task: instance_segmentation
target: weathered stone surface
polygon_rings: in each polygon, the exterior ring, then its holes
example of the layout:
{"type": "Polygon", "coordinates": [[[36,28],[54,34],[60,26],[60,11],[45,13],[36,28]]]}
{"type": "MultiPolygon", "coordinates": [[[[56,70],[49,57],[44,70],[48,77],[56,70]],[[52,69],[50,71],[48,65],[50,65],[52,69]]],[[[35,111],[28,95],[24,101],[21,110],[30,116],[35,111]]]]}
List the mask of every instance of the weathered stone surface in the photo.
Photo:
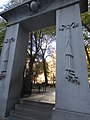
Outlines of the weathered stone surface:
{"type": "Polygon", "coordinates": [[[8,120],[12,120],[16,118],[16,120],[20,119],[21,120],[51,120],[52,118],[52,110],[54,106],[54,104],[46,103],[41,102],[29,101],[22,100],[22,102],[18,104],[16,104],[15,109],[10,112],[10,117],[9,115],[8,120]]]}
{"type": "Polygon", "coordinates": [[[90,115],[81,113],[68,111],[62,110],[55,109],[57,110],[53,111],[52,116],[52,120],[90,120],[90,115]]]}
{"type": "Polygon", "coordinates": [[[85,51],[83,37],[82,31],[81,16],[80,18],[79,4],[77,3],[73,5],[63,9],[57,10],[56,17],[57,18],[56,23],[57,43],[56,47],[57,51],[56,53],[57,59],[56,57],[57,61],[56,63],[57,69],[56,74],[57,72],[56,83],[56,100],[55,111],[56,111],[54,115],[53,120],[57,120],[61,118],[61,120],[68,120],[66,119],[73,120],[88,120],[90,119],[90,93],[88,81],[87,67],[86,64],[85,51]],[[80,115],[79,113],[85,114],[85,115],[80,115]],[[67,111],[72,111],[71,114],[67,111]],[[89,116],[86,116],[87,113],[89,116]],[[76,113],[77,111],[77,115],[76,113]]]}
{"type": "MultiPolygon", "coordinates": [[[[53,120],[59,120],[61,113],[61,112],[57,114],[57,108],[58,110],[62,109],[66,111],[74,111],[71,116],[74,120],[79,120],[78,114],[74,116],[75,112],[87,114],[90,114],[90,103],[89,105],[90,99],[89,86],[87,80],[88,79],[86,63],[85,58],[85,53],[82,32],[82,28],[81,21],[79,4],[79,0],[44,0],[46,1],[40,0],[41,6],[38,10],[34,12],[29,9],[28,5],[30,1],[29,1],[9,10],[5,11],[2,13],[0,15],[8,21],[8,25],[5,40],[3,46],[0,63],[0,79],[1,77],[0,86],[0,118],[4,118],[6,114],[8,114],[10,110],[14,107],[15,103],[19,101],[22,84],[23,76],[23,71],[25,59],[26,50],[28,38],[28,32],[37,29],[45,27],[56,24],[57,34],[57,70],[56,91],[56,103],[55,108],[56,112],[54,115],[53,120]]],[[[61,116],[62,120],[66,120],[65,114],[70,117],[70,113],[66,113],[61,116]]],[[[86,118],[85,120],[90,120],[86,118]]],[[[83,2],[87,2],[86,0],[83,2]]]]}
{"type": "MultiPolygon", "coordinates": [[[[79,11],[79,6],[80,5],[76,4],[69,7],[59,10],[57,10],[57,47],[56,45],[57,51],[57,80],[56,87],[57,91],[56,108],[60,107],[59,108],[67,110],[81,112],[85,113],[90,113],[90,107],[89,103],[90,97],[89,89],[88,78],[86,62],[84,44],[82,30],[81,17],[79,11]],[[74,77],[74,73],[76,77],[77,75],[77,81],[81,84],[77,84],[75,81],[72,81],[76,79],[75,78],[73,80],[72,78],[68,79],[66,78],[67,76],[66,70],[68,69],[73,71],[73,75],[72,76],[74,77]],[[70,47],[71,48],[66,48],[69,46],[67,46],[69,43],[70,47]],[[67,56],[69,54],[71,55],[68,59],[67,56]],[[63,30],[59,30],[62,29],[63,27],[63,30]],[[71,57],[72,55],[72,59],[71,57]]],[[[69,76],[69,73],[68,74],[69,76]]]]}
{"type": "MultiPolygon", "coordinates": [[[[29,5],[28,4],[30,3],[30,0],[29,1],[29,2],[26,2],[22,4],[17,6],[18,7],[11,8],[11,9],[6,11],[2,13],[1,12],[1,16],[7,20],[8,21],[8,25],[10,25],[14,24],[18,22],[21,22],[24,27],[28,30],[30,31],[33,30],[49,26],[57,24],[56,23],[56,10],[59,9],[60,9],[73,4],[79,1],[80,0],[55,0],[51,1],[53,0],[47,0],[49,1],[45,0],[44,1],[42,0],[40,2],[41,4],[39,9],[35,12],[34,12],[29,9],[29,5]],[[28,27],[27,25],[28,23],[28,27]]],[[[84,12],[84,7],[86,8],[85,2],[88,2],[85,0],[84,1],[82,5],[82,0],[81,1],[81,8],[83,8],[82,12],[83,10],[84,12]]]]}
{"type": "Polygon", "coordinates": [[[7,31],[5,39],[2,50],[1,59],[0,68],[0,72],[3,71],[3,67],[1,67],[5,65],[5,62],[4,62],[7,55],[7,51],[9,50],[9,54],[6,69],[7,67],[6,71],[6,75],[5,78],[0,81],[0,118],[4,117],[5,115],[5,114],[9,113],[9,110],[13,108],[15,103],[19,100],[20,96],[21,89],[22,85],[23,75],[23,71],[25,59],[28,37],[28,32],[27,32],[18,24],[14,25],[9,27],[7,27],[7,31]],[[12,37],[16,40],[14,41],[10,44],[9,48],[8,49],[8,44],[7,39],[10,39],[10,41],[12,37]]]}

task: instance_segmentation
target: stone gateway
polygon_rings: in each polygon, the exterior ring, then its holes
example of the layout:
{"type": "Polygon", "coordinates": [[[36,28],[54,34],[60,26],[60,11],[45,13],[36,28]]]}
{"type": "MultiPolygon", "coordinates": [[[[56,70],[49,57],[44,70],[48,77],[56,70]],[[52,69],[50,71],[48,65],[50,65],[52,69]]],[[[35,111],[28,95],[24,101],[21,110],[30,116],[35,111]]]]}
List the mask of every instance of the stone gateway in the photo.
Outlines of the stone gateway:
{"type": "Polygon", "coordinates": [[[20,100],[20,96],[22,85],[23,78],[22,76],[26,55],[26,51],[28,40],[28,33],[31,31],[53,25],[56,25],[56,34],[57,38],[56,43],[56,57],[57,61],[56,63],[57,67],[56,74],[57,74],[56,79],[56,99],[55,108],[53,109],[52,120],[90,120],[90,91],[88,83],[88,76],[86,63],[85,56],[84,42],[83,41],[82,26],[80,12],[84,12],[87,11],[88,5],[87,7],[88,1],[86,0],[80,0],[82,1],[76,0],[28,0],[28,1],[18,5],[18,6],[12,8],[1,13],[0,14],[8,23],[7,26],[7,30],[3,45],[1,56],[0,67],[0,119],[2,119],[6,116],[9,115],[10,110],[14,108],[15,104],[20,100]]]}

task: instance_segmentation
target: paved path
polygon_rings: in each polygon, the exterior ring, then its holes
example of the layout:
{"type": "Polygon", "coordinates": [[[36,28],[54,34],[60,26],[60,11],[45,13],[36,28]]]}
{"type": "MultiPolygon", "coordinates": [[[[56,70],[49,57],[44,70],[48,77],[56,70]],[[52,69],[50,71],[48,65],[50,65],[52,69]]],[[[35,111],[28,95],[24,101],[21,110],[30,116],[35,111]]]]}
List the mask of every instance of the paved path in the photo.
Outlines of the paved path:
{"type": "Polygon", "coordinates": [[[46,92],[41,91],[40,93],[33,91],[33,93],[30,97],[24,98],[22,99],[36,101],[40,102],[51,103],[55,103],[55,88],[53,88],[47,87],[46,90],[46,92]]]}

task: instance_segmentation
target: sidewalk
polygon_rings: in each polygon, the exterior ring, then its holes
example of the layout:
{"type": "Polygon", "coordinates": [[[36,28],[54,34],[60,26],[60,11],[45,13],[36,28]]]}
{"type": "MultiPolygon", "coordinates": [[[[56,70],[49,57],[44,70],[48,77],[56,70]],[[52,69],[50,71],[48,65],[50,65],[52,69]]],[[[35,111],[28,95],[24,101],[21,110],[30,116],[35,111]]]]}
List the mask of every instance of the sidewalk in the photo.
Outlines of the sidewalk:
{"type": "Polygon", "coordinates": [[[36,92],[38,91],[33,91],[31,96],[26,98],[24,98],[22,99],[33,101],[43,102],[48,103],[53,103],[54,105],[55,101],[55,88],[53,86],[52,88],[48,87],[46,88],[46,92],[43,92],[42,89],[40,93],[36,92]]]}

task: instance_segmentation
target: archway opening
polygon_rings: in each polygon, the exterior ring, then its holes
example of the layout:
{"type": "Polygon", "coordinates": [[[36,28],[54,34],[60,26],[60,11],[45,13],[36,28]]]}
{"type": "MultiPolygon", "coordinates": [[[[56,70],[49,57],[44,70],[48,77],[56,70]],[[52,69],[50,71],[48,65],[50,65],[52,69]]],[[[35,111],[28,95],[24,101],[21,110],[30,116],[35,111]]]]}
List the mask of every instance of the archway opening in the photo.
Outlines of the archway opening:
{"type": "Polygon", "coordinates": [[[27,47],[27,54],[26,61],[24,66],[23,77],[23,82],[22,86],[21,97],[23,97],[23,99],[30,100],[38,101],[42,102],[55,103],[55,92],[56,74],[56,28],[55,26],[51,26],[41,29],[35,30],[31,32],[29,32],[28,42],[27,47]]]}

